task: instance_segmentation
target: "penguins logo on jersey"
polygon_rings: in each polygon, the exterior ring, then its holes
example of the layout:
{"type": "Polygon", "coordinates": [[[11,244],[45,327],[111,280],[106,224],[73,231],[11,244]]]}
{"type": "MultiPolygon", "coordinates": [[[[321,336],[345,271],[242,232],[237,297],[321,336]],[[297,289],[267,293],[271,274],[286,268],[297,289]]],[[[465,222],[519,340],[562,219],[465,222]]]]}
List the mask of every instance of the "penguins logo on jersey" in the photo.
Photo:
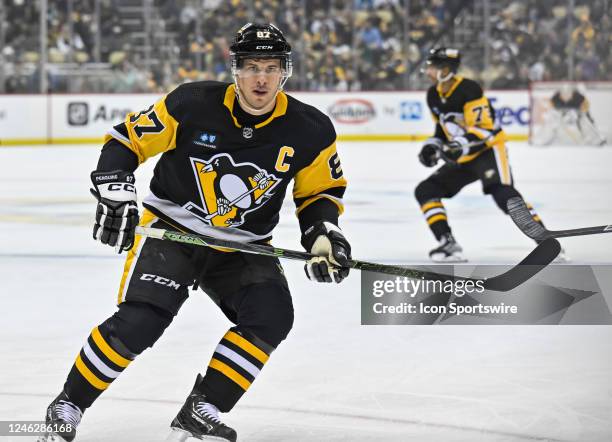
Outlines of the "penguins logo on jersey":
{"type": "Polygon", "coordinates": [[[240,163],[236,164],[230,155],[224,153],[213,156],[209,161],[196,158],[190,158],[198,187],[201,200],[201,205],[191,202],[184,204],[184,208],[209,225],[221,227],[234,227],[242,225],[245,221],[245,215],[262,207],[272,196],[271,192],[282,180],[251,163],[240,163]]]}

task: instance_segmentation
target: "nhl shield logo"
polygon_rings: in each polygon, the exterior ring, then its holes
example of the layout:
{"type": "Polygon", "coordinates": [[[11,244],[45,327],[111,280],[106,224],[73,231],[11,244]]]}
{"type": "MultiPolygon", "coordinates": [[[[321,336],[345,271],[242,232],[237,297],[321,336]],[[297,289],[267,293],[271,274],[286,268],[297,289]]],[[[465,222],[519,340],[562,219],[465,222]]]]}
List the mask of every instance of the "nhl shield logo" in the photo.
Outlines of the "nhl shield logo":
{"type": "Polygon", "coordinates": [[[242,133],[242,134],[245,139],[249,139],[252,138],[253,134],[253,128],[249,127],[244,127],[242,133]]]}
{"type": "Polygon", "coordinates": [[[280,183],[281,179],[252,163],[235,163],[230,155],[224,153],[213,156],[209,161],[196,158],[190,158],[200,195],[201,205],[191,201],[187,203],[183,207],[208,225],[222,227],[236,227],[242,225],[245,221],[245,215],[262,207],[273,195],[272,190],[280,183]]]}

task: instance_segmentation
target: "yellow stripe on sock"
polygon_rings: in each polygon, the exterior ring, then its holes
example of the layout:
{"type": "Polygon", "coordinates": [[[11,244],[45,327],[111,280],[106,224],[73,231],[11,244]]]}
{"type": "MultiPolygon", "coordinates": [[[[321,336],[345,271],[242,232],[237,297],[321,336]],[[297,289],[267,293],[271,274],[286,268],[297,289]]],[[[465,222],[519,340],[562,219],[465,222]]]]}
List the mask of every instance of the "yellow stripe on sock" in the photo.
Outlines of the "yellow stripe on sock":
{"type": "Polygon", "coordinates": [[[428,224],[430,225],[438,221],[445,220],[447,220],[447,216],[442,214],[437,214],[439,215],[434,216],[427,220],[428,224]]]}
{"type": "Polygon", "coordinates": [[[431,202],[424,204],[421,208],[422,212],[426,212],[428,210],[432,208],[440,207],[444,207],[442,203],[440,202],[434,201],[436,202],[431,202]]]}
{"type": "Polygon", "coordinates": [[[262,363],[266,363],[269,358],[269,356],[263,351],[238,334],[232,331],[228,331],[223,338],[231,342],[246,351],[262,363]]]}
{"type": "Polygon", "coordinates": [[[76,368],[87,381],[98,390],[105,390],[110,384],[101,380],[93,373],[91,371],[84,363],[81,358],[79,353],[75,362],[76,368]]]}
{"type": "Polygon", "coordinates": [[[119,354],[108,345],[100,333],[97,326],[92,331],[92,337],[94,341],[100,350],[114,363],[119,366],[123,368],[127,367],[131,361],[125,358],[119,354]]]}
{"type": "Polygon", "coordinates": [[[541,222],[541,218],[537,215],[534,215],[533,218],[533,220],[537,222],[541,222]]]}
{"type": "Polygon", "coordinates": [[[230,367],[224,363],[214,358],[212,358],[208,366],[220,372],[237,384],[246,391],[251,384],[247,379],[230,367]]]}

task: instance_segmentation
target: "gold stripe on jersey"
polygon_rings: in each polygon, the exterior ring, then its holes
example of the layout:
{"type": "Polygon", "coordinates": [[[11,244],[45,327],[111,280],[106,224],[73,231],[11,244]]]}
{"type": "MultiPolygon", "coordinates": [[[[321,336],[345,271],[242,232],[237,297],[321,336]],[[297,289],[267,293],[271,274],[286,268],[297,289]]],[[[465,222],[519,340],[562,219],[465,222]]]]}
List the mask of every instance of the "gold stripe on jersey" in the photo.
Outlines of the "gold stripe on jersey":
{"type": "MultiPolygon", "coordinates": [[[[257,129],[262,127],[268,124],[277,117],[284,116],[287,110],[288,102],[287,96],[281,91],[279,91],[276,97],[276,104],[274,110],[268,119],[253,126],[257,129]]],[[[227,87],[225,94],[223,103],[230,112],[235,126],[239,128],[242,127],[234,115],[233,111],[236,95],[235,84],[232,84],[227,87]]]]}
{"type": "Polygon", "coordinates": [[[107,389],[110,384],[99,379],[85,364],[81,358],[80,354],[76,357],[75,366],[81,375],[94,387],[99,390],[103,390],[107,389]]]}
{"type": "Polygon", "coordinates": [[[105,340],[102,336],[97,326],[92,331],[91,335],[95,344],[102,352],[108,359],[118,366],[124,368],[128,366],[132,361],[122,356],[113,349],[105,340]]]}
{"type": "Polygon", "coordinates": [[[251,382],[235,370],[217,359],[212,358],[209,364],[209,367],[218,371],[237,384],[245,391],[251,386],[251,382]]]}
{"type": "Polygon", "coordinates": [[[299,206],[296,210],[296,215],[303,211],[305,208],[317,201],[322,199],[326,199],[334,202],[339,209],[339,213],[341,213],[340,208],[342,204],[340,203],[339,199],[333,197],[329,195],[320,194],[314,197],[310,198],[309,198],[299,206]]]}
{"type": "Polygon", "coordinates": [[[337,205],[340,215],[344,210],[344,206],[340,198],[335,198],[330,195],[325,195],[325,191],[335,188],[342,189],[346,187],[347,182],[340,168],[334,171],[331,164],[333,157],[337,155],[336,144],[335,142],[323,150],[322,150],[312,163],[298,172],[294,179],[293,200],[304,199],[297,208],[298,213],[317,199],[326,198],[333,202],[337,205]],[[341,174],[335,179],[332,175],[337,173],[341,174]]]}
{"type": "Polygon", "coordinates": [[[508,157],[507,150],[503,142],[495,145],[493,148],[496,160],[498,171],[502,184],[508,185],[512,184],[512,178],[509,163],[508,157]]]}
{"type": "Polygon", "coordinates": [[[440,97],[447,98],[451,96],[452,94],[463,80],[463,78],[464,77],[455,75],[453,78],[454,78],[454,82],[446,93],[442,93],[442,83],[438,83],[436,87],[437,92],[440,97]]]}
{"type": "Polygon", "coordinates": [[[259,348],[240,335],[230,330],[222,338],[236,345],[262,363],[265,364],[269,358],[269,355],[259,348]]]}
{"type": "Polygon", "coordinates": [[[150,110],[145,111],[138,113],[133,112],[128,114],[123,124],[128,134],[129,144],[120,138],[122,137],[113,136],[112,132],[106,135],[105,142],[112,138],[116,139],[137,155],[139,163],[143,163],[147,159],[156,155],[176,148],[176,136],[178,127],[178,123],[174,117],[170,115],[166,106],[164,97],[155,103],[150,110]]]}
{"type": "MultiPolygon", "coordinates": [[[[124,266],[123,274],[121,278],[117,301],[117,304],[121,304],[125,300],[125,296],[129,285],[129,281],[141,249],[145,242],[145,237],[137,234],[135,237],[134,243],[132,247],[128,252],[124,266]]],[[[149,210],[145,209],[140,219],[139,225],[145,227],[149,227],[159,219],[149,210]]]]}

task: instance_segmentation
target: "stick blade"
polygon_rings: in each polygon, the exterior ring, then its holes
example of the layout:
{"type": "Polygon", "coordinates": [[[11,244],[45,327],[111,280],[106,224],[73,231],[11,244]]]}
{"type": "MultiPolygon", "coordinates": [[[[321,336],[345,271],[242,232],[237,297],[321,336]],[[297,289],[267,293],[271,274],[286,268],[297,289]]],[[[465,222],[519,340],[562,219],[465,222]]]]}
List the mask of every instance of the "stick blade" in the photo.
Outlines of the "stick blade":
{"type": "Polygon", "coordinates": [[[542,241],[550,237],[551,237],[550,233],[540,224],[534,220],[531,213],[524,200],[520,197],[513,197],[508,200],[507,205],[508,212],[512,220],[523,233],[534,240],[542,241]]]}
{"type": "Polygon", "coordinates": [[[487,279],[484,284],[485,289],[505,292],[513,289],[517,287],[533,277],[553,261],[557,257],[561,250],[561,245],[555,238],[548,238],[542,242],[533,250],[522,261],[506,272],[501,275],[487,279]]]}

